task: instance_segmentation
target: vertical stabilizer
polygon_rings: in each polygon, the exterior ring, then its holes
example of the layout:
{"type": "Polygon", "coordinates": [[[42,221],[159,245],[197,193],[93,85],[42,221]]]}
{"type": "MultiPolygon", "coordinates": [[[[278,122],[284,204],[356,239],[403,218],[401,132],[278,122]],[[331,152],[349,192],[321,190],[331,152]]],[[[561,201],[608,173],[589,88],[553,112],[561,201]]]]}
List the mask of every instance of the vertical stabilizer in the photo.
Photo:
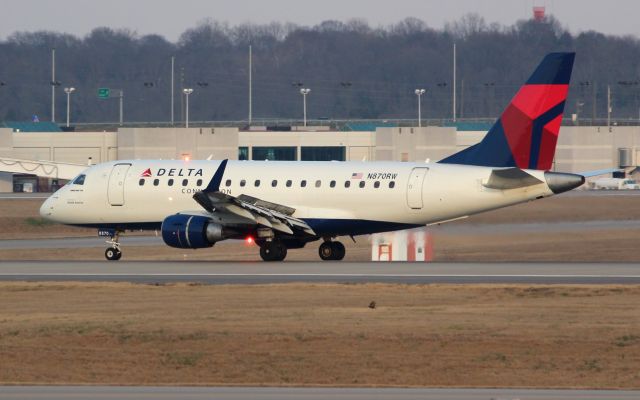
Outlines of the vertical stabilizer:
{"type": "Polygon", "coordinates": [[[461,164],[496,167],[515,167],[527,169],[549,170],[552,165],[571,75],[575,53],[550,53],[545,57],[531,76],[519,91],[481,142],[440,161],[440,163],[461,164]]]}

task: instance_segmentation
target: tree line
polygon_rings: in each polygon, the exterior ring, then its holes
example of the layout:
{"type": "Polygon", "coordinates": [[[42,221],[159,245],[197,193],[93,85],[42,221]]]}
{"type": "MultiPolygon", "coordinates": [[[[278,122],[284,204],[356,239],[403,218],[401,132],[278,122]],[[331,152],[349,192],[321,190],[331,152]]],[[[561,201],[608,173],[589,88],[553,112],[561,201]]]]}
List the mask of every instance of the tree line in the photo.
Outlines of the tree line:
{"type": "Polygon", "coordinates": [[[614,118],[640,118],[640,41],[634,36],[613,36],[591,31],[573,34],[552,16],[541,22],[522,20],[508,26],[486,23],[481,17],[471,14],[438,30],[415,18],[409,18],[387,27],[373,27],[360,20],[323,22],[311,27],[283,23],[228,25],[209,19],[184,32],[175,43],[159,35],[139,35],[132,31],[99,27],[83,37],[46,31],[14,33],[0,43],[0,120],[28,121],[36,114],[42,121],[51,119],[51,49],[56,49],[56,121],[64,121],[66,110],[65,86],[77,88],[71,96],[72,120],[79,122],[111,122],[119,120],[117,98],[102,100],[97,97],[98,88],[105,87],[124,91],[124,121],[169,121],[171,113],[171,59],[174,58],[175,120],[180,122],[184,114],[182,87],[195,89],[189,98],[189,114],[192,121],[235,121],[248,119],[249,67],[249,45],[252,49],[253,118],[302,119],[302,88],[312,89],[307,98],[309,118],[350,119],[416,119],[417,105],[415,89],[427,89],[422,98],[422,116],[427,119],[446,119],[452,116],[452,83],[453,43],[457,49],[457,115],[464,118],[496,117],[544,54],[551,51],[577,51],[567,114],[578,112],[581,118],[606,118],[607,86],[611,89],[614,118]]]}

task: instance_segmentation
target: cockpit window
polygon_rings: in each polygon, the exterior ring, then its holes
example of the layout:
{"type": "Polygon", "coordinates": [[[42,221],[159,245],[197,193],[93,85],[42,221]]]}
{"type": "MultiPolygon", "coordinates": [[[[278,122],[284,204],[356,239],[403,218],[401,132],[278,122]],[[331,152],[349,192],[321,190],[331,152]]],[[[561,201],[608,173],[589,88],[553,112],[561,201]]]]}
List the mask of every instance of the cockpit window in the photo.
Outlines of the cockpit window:
{"type": "Polygon", "coordinates": [[[85,181],[86,175],[82,174],[78,176],[72,181],[72,184],[77,185],[83,185],[85,181]]]}

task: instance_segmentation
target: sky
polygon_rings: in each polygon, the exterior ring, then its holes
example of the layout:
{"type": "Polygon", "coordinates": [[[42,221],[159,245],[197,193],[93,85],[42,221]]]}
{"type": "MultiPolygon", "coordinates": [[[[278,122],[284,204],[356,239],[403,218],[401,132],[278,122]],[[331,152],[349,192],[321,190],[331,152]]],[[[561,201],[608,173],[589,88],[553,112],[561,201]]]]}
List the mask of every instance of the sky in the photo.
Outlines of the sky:
{"type": "Polygon", "coordinates": [[[548,14],[552,14],[573,33],[592,30],[608,34],[640,36],[640,24],[637,19],[640,14],[640,0],[412,0],[234,0],[0,0],[0,40],[17,31],[49,30],[83,36],[96,27],[102,26],[131,29],[139,34],[159,34],[175,42],[183,31],[206,19],[216,20],[234,25],[244,23],[292,22],[301,25],[314,25],[328,19],[346,21],[353,18],[364,19],[372,26],[385,26],[399,21],[407,17],[415,17],[423,20],[432,28],[442,28],[448,22],[457,20],[467,13],[479,13],[488,23],[497,22],[504,25],[510,25],[520,19],[532,17],[532,6],[545,6],[548,14]]]}

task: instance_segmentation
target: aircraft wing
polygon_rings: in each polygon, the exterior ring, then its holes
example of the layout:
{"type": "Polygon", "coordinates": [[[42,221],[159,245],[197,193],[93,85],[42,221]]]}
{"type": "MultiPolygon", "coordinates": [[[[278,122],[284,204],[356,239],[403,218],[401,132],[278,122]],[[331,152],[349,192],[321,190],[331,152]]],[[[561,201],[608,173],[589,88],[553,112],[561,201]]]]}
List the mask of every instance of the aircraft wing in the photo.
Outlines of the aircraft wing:
{"type": "Polygon", "coordinates": [[[210,213],[224,212],[228,214],[232,214],[278,232],[296,236],[317,236],[313,230],[307,223],[292,216],[296,209],[286,206],[270,202],[246,195],[235,197],[220,191],[220,186],[228,160],[223,160],[208,185],[203,191],[196,193],[193,197],[202,207],[210,213]]]}
{"type": "Polygon", "coordinates": [[[236,197],[218,191],[212,192],[207,190],[196,193],[193,197],[204,209],[211,213],[216,213],[223,212],[233,214],[237,216],[254,222],[255,224],[263,226],[285,234],[297,236],[301,235],[308,236],[316,236],[315,232],[311,228],[307,223],[300,219],[290,216],[296,211],[293,208],[262,200],[249,196],[243,195],[236,197]]]}

